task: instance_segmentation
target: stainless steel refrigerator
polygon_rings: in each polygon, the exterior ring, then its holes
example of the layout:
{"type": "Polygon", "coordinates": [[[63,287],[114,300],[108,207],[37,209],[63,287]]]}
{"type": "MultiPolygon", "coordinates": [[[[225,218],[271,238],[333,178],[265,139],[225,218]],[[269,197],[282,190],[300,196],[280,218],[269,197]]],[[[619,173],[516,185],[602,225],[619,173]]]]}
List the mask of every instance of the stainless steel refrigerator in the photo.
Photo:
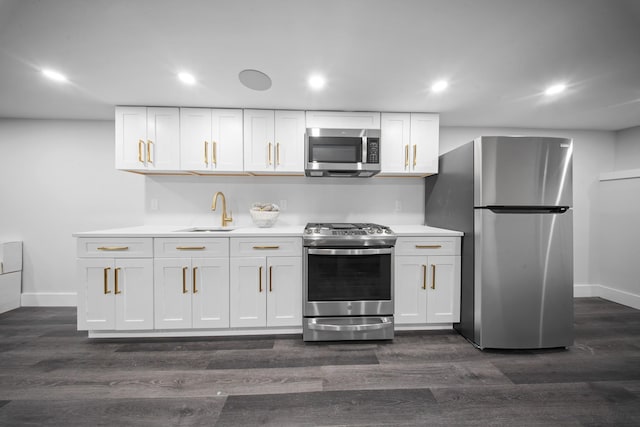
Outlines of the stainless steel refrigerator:
{"type": "Polygon", "coordinates": [[[462,252],[461,319],[454,328],[480,348],[523,349],[566,347],[573,344],[573,313],[572,140],[563,138],[488,136],[478,138],[439,157],[439,174],[426,178],[425,221],[427,225],[463,231],[462,252]]]}

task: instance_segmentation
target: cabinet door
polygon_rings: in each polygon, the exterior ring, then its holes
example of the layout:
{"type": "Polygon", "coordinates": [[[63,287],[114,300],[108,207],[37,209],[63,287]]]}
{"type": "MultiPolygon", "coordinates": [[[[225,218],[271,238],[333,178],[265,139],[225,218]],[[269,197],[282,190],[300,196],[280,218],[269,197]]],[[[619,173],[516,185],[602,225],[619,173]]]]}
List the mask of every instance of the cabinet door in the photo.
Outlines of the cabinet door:
{"type": "Polygon", "coordinates": [[[222,172],[243,172],[243,121],[242,110],[227,109],[223,110],[212,110],[212,127],[211,162],[212,170],[222,172]]]}
{"type": "Polygon", "coordinates": [[[426,321],[429,323],[455,323],[460,321],[460,256],[429,256],[428,261],[429,267],[427,297],[427,317],[426,321]]]}
{"type": "Polygon", "coordinates": [[[191,287],[192,297],[192,316],[194,328],[225,328],[229,326],[229,258],[201,258],[199,259],[192,259],[192,267],[191,271],[192,277],[191,287]]]}
{"type": "Polygon", "coordinates": [[[300,327],[302,323],[302,261],[301,257],[269,257],[267,260],[267,271],[268,275],[267,282],[268,291],[267,296],[267,326],[293,326],[300,327]]]}
{"type": "Polygon", "coordinates": [[[146,107],[116,107],[115,112],[115,136],[116,151],[115,160],[117,169],[134,170],[146,170],[147,111],[146,107]]]}
{"type": "Polygon", "coordinates": [[[381,148],[381,174],[403,174],[409,171],[410,165],[410,146],[411,142],[410,135],[410,113],[381,113],[381,148]]]}
{"type": "Polygon", "coordinates": [[[142,330],[153,329],[154,324],[153,311],[153,259],[115,259],[113,294],[115,294],[115,318],[116,322],[115,329],[120,330],[142,330]]]}
{"type": "Polygon", "coordinates": [[[145,154],[147,169],[162,171],[171,171],[180,169],[180,117],[178,108],[155,107],[147,109],[147,136],[145,154]]]}
{"type": "Polygon", "coordinates": [[[394,321],[396,324],[419,323],[425,323],[427,319],[426,289],[427,283],[426,271],[427,265],[427,258],[423,256],[395,256],[395,266],[394,321]]]}
{"type": "Polygon", "coordinates": [[[274,110],[244,110],[244,170],[248,172],[272,172],[274,169],[274,110]]]}
{"type": "Polygon", "coordinates": [[[303,111],[275,111],[275,172],[304,174],[304,144],[305,122],[305,115],[303,111]]]}
{"type": "Polygon", "coordinates": [[[211,169],[212,149],[212,113],[210,109],[202,108],[180,108],[180,162],[182,170],[201,171],[205,172],[211,169]]]}
{"type": "Polygon", "coordinates": [[[113,283],[114,259],[78,259],[77,266],[78,270],[78,297],[77,301],[78,309],[78,330],[114,330],[116,325],[115,318],[115,297],[113,283]]]}
{"type": "Polygon", "coordinates": [[[266,324],[266,300],[267,290],[265,257],[239,257],[230,259],[230,327],[264,327],[266,324]]]}
{"type": "Polygon", "coordinates": [[[417,174],[434,174],[438,172],[439,140],[439,115],[435,114],[411,113],[411,148],[410,152],[411,160],[411,172],[417,174]]]}
{"type": "Polygon", "coordinates": [[[190,328],[192,324],[191,299],[191,290],[190,285],[192,282],[191,263],[190,259],[181,258],[181,259],[166,258],[166,259],[154,259],[154,295],[155,325],[156,329],[190,328]]]}

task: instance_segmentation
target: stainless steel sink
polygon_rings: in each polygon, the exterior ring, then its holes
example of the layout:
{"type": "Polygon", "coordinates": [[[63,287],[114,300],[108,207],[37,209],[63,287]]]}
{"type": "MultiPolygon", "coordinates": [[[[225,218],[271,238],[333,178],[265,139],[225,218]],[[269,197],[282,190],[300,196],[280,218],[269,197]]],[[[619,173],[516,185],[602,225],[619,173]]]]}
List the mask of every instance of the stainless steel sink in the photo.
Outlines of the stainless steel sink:
{"type": "Polygon", "coordinates": [[[213,226],[211,227],[194,227],[185,229],[177,230],[175,231],[178,232],[200,232],[207,233],[228,232],[233,230],[236,228],[230,227],[217,227],[213,226]]]}

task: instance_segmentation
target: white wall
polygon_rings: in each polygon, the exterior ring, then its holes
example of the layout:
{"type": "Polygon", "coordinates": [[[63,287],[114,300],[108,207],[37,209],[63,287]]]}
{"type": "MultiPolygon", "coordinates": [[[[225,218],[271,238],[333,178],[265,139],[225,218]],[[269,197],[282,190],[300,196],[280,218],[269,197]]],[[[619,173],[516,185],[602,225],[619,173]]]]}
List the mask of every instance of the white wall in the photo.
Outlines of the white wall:
{"type": "Polygon", "coordinates": [[[574,282],[577,287],[598,284],[600,279],[598,252],[593,250],[593,244],[597,236],[593,233],[596,219],[593,212],[598,203],[599,173],[613,170],[615,154],[615,136],[613,132],[562,130],[522,129],[506,128],[443,127],[440,131],[440,152],[446,152],[479,136],[504,135],[554,136],[572,138],[574,143],[573,193],[574,225],[574,282]]]}
{"type": "Polygon", "coordinates": [[[599,263],[601,270],[600,284],[591,293],[635,308],[640,309],[640,252],[638,248],[640,237],[640,126],[616,132],[615,155],[615,171],[636,170],[635,177],[610,180],[611,174],[604,174],[599,184],[599,202],[594,212],[598,219],[595,229],[598,237],[594,245],[599,252],[599,263]]]}
{"type": "Polygon", "coordinates": [[[70,236],[74,231],[110,228],[142,223],[144,210],[144,177],[114,170],[114,122],[104,121],[0,120],[0,240],[23,240],[23,305],[75,305],[75,240],[70,236]]]}
{"type": "Polygon", "coordinates": [[[615,170],[640,169],[640,126],[635,127],[622,130],[616,133],[616,143],[615,166],[615,170]]]}
{"type": "MultiPolygon", "coordinates": [[[[24,240],[23,301],[25,305],[74,305],[75,243],[70,234],[74,232],[152,223],[170,223],[180,225],[198,225],[219,224],[219,212],[210,212],[211,197],[218,190],[227,195],[237,225],[251,224],[247,211],[253,201],[287,202],[279,224],[303,224],[309,221],[371,221],[389,224],[412,224],[424,222],[424,180],[407,178],[378,178],[358,180],[314,180],[302,177],[199,177],[169,176],[149,177],[118,171],[114,167],[114,123],[110,121],[74,121],[0,120],[0,240],[24,240]],[[152,200],[157,200],[158,210],[151,210],[152,200]]],[[[614,134],[609,132],[523,130],[519,129],[457,128],[442,127],[441,132],[441,151],[447,151],[479,135],[496,134],[528,134],[570,136],[576,141],[574,169],[575,269],[576,283],[599,283],[598,259],[592,252],[592,212],[597,201],[598,173],[612,170],[614,163],[614,134]]]]}

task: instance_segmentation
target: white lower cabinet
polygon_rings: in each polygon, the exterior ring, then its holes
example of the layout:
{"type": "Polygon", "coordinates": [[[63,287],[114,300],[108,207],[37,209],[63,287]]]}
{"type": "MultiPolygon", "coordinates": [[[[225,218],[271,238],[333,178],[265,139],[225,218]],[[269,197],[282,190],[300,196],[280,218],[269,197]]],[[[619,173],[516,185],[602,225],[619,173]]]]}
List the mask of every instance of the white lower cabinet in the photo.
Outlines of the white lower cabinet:
{"type": "Polygon", "coordinates": [[[231,239],[230,278],[230,327],[300,327],[302,323],[302,263],[300,238],[260,239],[242,238],[231,239]],[[263,255],[266,251],[270,255],[263,255]]]}
{"type": "Polygon", "coordinates": [[[80,258],[78,262],[78,330],[144,330],[153,329],[153,306],[150,302],[153,294],[153,262],[151,258],[146,259],[124,258],[80,258]]]}
{"type": "Polygon", "coordinates": [[[154,243],[154,290],[155,324],[156,329],[225,328],[229,328],[229,240],[225,238],[155,238],[154,243]]]}
{"type": "Polygon", "coordinates": [[[394,295],[395,305],[394,320],[396,324],[412,324],[457,323],[460,319],[460,274],[461,262],[459,252],[460,247],[459,238],[451,238],[430,240],[425,238],[399,238],[396,246],[395,267],[395,291],[394,295]]]}
{"type": "Polygon", "coordinates": [[[154,263],[154,292],[155,324],[156,329],[224,328],[229,327],[229,286],[229,275],[228,258],[155,258],[154,263]]]}

